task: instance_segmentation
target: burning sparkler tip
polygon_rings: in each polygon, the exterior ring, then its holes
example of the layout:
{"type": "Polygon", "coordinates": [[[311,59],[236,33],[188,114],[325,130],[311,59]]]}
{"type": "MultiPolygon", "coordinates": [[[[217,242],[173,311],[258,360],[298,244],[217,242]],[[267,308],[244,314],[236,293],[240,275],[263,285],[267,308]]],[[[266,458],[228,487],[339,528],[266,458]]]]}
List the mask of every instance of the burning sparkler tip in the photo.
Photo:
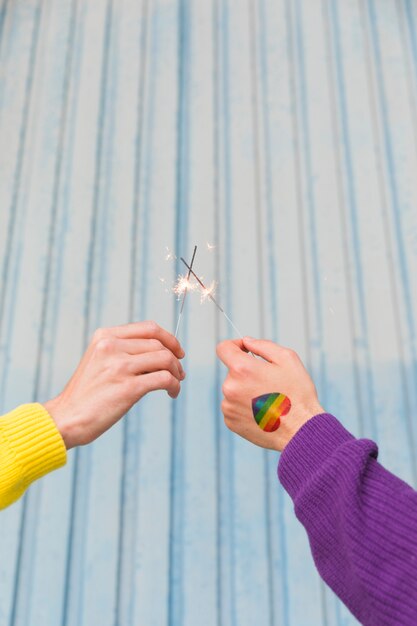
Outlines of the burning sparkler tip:
{"type": "Polygon", "coordinates": [[[176,296],[179,301],[183,295],[188,291],[193,291],[197,288],[197,284],[195,282],[191,282],[187,276],[179,274],[176,282],[173,288],[173,292],[176,296]]]}
{"type": "Polygon", "coordinates": [[[201,289],[201,303],[202,303],[208,299],[213,297],[217,286],[217,284],[214,280],[209,286],[201,289]]]}

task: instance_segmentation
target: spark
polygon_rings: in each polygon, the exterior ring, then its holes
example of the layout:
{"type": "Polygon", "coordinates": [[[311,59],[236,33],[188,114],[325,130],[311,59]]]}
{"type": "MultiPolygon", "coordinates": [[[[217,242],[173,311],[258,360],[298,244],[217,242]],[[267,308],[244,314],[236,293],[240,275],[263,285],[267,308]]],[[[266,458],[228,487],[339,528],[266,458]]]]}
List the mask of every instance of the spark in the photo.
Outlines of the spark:
{"type": "Polygon", "coordinates": [[[217,246],[213,244],[210,244],[208,241],[207,243],[207,247],[208,251],[210,251],[214,250],[217,246]]]}
{"type": "Polygon", "coordinates": [[[201,288],[200,292],[201,294],[201,303],[205,302],[206,300],[210,298],[211,299],[215,292],[217,285],[217,284],[214,280],[208,287],[206,286],[205,288],[201,288]]]}
{"type": "Polygon", "coordinates": [[[172,253],[168,247],[167,245],[165,248],[166,251],[165,260],[168,261],[176,260],[177,257],[172,253]]]}
{"type": "Polygon", "coordinates": [[[181,273],[178,277],[176,282],[172,290],[177,297],[179,301],[183,295],[189,291],[193,291],[199,286],[193,281],[192,283],[186,275],[181,275],[181,273]]]}

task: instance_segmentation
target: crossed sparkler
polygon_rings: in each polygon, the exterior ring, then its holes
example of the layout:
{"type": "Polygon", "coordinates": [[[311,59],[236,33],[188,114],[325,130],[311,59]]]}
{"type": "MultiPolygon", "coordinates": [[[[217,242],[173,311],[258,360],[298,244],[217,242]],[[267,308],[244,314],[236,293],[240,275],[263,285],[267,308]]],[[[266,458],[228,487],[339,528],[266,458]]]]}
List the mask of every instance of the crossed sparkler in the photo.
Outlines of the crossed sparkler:
{"type": "Polygon", "coordinates": [[[188,270],[188,276],[180,276],[177,286],[174,290],[178,295],[182,295],[182,302],[175,332],[175,336],[177,338],[182,318],[185,302],[188,291],[194,289],[194,285],[190,282],[191,276],[195,279],[202,290],[202,300],[209,298],[214,303],[217,308],[224,316],[241,338],[243,337],[239,330],[214,297],[213,293],[215,286],[215,282],[208,288],[203,282],[199,276],[194,272],[193,267],[197,250],[197,246],[195,246],[190,264],[187,263],[183,257],[180,257],[181,262],[185,265],[188,270]]]}

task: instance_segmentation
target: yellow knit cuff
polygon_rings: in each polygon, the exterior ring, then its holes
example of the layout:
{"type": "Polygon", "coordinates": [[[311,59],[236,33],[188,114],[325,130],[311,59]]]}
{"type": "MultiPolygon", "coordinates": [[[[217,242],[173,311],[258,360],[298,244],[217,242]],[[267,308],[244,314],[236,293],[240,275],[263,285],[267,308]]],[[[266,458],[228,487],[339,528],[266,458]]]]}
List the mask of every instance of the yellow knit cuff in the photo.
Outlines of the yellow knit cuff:
{"type": "Polygon", "coordinates": [[[0,417],[0,508],[7,506],[19,498],[33,481],[62,466],[66,463],[66,449],[62,438],[52,418],[43,406],[37,403],[22,405],[4,416],[0,417]]]}

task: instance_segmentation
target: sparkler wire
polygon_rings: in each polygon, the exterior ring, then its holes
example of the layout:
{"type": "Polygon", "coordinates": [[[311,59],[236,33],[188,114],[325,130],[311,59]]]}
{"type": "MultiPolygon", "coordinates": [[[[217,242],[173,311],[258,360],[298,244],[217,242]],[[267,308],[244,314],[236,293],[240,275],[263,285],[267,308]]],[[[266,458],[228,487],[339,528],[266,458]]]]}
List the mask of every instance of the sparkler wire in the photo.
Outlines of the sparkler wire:
{"type": "MultiPolygon", "coordinates": [[[[178,319],[175,333],[175,337],[177,338],[182,318],[185,302],[188,291],[188,287],[187,287],[184,292],[180,311],[178,319]]],[[[190,266],[187,265],[187,266],[189,270],[187,278],[187,281],[189,281],[192,272],[193,272],[192,268],[196,254],[197,248],[195,245],[192,257],[190,266]]]]}

